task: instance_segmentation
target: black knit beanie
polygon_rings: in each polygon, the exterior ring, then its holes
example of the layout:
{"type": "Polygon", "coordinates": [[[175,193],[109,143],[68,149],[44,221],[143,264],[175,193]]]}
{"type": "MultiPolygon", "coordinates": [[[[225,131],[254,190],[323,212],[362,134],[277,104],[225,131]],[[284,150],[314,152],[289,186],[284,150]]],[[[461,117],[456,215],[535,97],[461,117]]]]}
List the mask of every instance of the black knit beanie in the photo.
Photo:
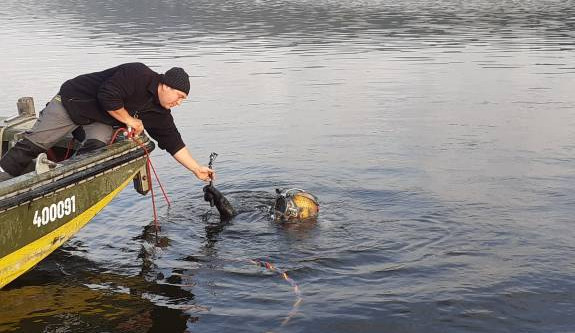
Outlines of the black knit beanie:
{"type": "Polygon", "coordinates": [[[181,68],[177,67],[173,67],[164,74],[163,73],[161,82],[172,88],[183,92],[187,94],[189,93],[190,87],[189,75],[181,68]]]}

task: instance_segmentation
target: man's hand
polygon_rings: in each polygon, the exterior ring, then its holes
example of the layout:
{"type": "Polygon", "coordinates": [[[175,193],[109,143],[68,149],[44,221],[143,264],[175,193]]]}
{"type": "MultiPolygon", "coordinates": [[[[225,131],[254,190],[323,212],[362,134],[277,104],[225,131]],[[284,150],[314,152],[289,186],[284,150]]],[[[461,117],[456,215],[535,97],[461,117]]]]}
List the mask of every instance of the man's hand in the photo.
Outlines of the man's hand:
{"type": "Polygon", "coordinates": [[[205,166],[202,166],[195,161],[187,148],[185,146],[173,155],[175,159],[189,170],[193,172],[195,176],[199,179],[207,182],[215,179],[215,171],[205,166]]]}
{"type": "Polygon", "coordinates": [[[144,128],[143,122],[139,119],[133,117],[129,117],[131,118],[128,118],[125,124],[132,129],[135,133],[135,135],[139,135],[143,132],[144,128]]]}
{"type": "Polygon", "coordinates": [[[120,122],[125,124],[128,127],[132,128],[136,135],[142,134],[144,127],[143,122],[139,119],[132,117],[124,107],[117,110],[109,111],[108,112],[111,116],[120,122]]]}
{"type": "Polygon", "coordinates": [[[194,170],[193,171],[193,172],[197,178],[206,182],[215,179],[215,171],[209,168],[204,166],[200,166],[200,167],[194,170]]]}

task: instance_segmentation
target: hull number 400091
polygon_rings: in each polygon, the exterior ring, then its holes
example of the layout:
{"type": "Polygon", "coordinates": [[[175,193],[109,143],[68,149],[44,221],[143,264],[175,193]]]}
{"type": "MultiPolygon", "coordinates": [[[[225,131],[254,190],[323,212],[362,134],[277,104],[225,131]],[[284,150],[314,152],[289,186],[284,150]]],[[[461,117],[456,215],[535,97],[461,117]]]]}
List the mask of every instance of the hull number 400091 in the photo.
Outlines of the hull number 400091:
{"type": "Polygon", "coordinates": [[[76,212],[75,195],[58,202],[42,208],[43,209],[36,210],[33,221],[33,224],[39,227],[58,220],[70,215],[76,212]]]}

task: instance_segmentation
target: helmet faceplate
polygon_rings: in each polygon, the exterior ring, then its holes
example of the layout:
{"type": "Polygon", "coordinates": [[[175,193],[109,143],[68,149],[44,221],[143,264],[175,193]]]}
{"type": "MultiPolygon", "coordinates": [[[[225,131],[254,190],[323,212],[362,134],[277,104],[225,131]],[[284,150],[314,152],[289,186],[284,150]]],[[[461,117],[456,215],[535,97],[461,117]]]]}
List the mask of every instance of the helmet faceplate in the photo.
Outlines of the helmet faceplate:
{"type": "Polygon", "coordinates": [[[279,194],[277,195],[274,207],[274,218],[282,220],[293,220],[295,219],[302,220],[315,217],[319,214],[319,204],[317,198],[311,194],[301,189],[289,189],[281,191],[279,189],[275,191],[279,194]]]}

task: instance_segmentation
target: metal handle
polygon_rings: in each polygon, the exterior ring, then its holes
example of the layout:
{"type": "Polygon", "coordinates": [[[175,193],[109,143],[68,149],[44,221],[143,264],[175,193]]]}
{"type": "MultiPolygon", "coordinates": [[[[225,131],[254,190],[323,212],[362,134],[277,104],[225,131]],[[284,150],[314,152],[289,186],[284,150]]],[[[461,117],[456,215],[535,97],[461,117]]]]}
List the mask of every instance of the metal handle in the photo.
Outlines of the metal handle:
{"type": "MultiPolygon", "coordinates": [[[[213,169],[213,163],[218,155],[216,152],[213,152],[210,154],[208,167],[211,169],[213,169]]],[[[210,186],[214,183],[213,182],[211,179],[209,184],[210,186]]]]}
{"type": "Polygon", "coordinates": [[[213,163],[218,155],[216,152],[213,152],[210,154],[208,167],[211,169],[213,169],[213,163]]]}

